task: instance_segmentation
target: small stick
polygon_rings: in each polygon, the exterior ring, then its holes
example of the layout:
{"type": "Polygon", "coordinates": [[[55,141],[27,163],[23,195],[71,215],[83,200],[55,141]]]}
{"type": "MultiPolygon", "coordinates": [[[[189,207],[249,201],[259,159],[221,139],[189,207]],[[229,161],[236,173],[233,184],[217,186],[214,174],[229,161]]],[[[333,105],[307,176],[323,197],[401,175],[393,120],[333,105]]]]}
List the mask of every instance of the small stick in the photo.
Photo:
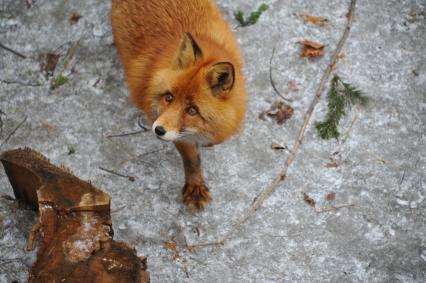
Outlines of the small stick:
{"type": "Polygon", "coordinates": [[[291,102],[294,100],[285,97],[280,93],[276,87],[275,83],[272,76],[272,64],[275,53],[275,48],[274,46],[270,60],[269,71],[269,76],[271,85],[275,93],[281,98],[286,101],[291,102]]]}
{"type": "Polygon", "coordinates": [[[27,119],[27,116],[25,116],[25,117],[18,125],[7,137],[1,144],[0,147],[0,151],[3,146],[3,145],[7,143],[8,141],[16,132],[24,123],[27,119]]]}
{"type": "Polygon", "coordinates": [[[4,45],[0,43],[0,48],[4,49],[22,58],[22,59],[26,59],[28,57],[24,55],[4,45]]]}
{"type": "Polygon", "coordinates": [[[297,138],[280,174],[272,182],[261,194],[249,211],[244,215],[240,221],[232,226],[231,228],[221,239],[210,242],[194,244],[188,247],[192,249],[199,247],[213,246],[218,245],[223,245],[225,241],[238,231],[243,224],[250,219],[269,197],[273,193],[277,190],[279,184],[285,180],[287,176],[287,171],[294,160],[305,134],[305,132],[313,112],[320,98],[325,84],[333,70],[333,67],[337,61],[340,53],[351,29],[356,0],[351,0],[348,13],[347,14],[347,24],[342,36],[338,43],[329,63],[321,79],[320,83],[304,117],[304,121],[300,130],[297,138]]]}
{"type": "Polygon", "coordinates": [[[324,213],[339,210],[337,209],[346,208],[352,207],[355,205],[353,204],[342,204],[340,205],[332,206],[331,208],[327,208],[315,209],[316,213],[324,213]]]}
{"type": "Polygon", "coordinates": [[[113,135],[107,135],[106,138],[112,138],[123,137],[135,135],[145,132],[147,131],[141,130],[139,131],[137,131],[128,133],[113,135]]]}
{"type": "Polygon", "coordinates": [[[100,170],[104,171],[113,175],[114,175],[125,178],[129,179],[129,181],[134,182],[136,178],[132,176],[124,175],[108,169],[102,168],[104,167],[99,167],[100,170]]]}
{"type": "Polygon", "coordinates": [[[140,118],[138,121],[138,126],[143,130],[128,133],[113,135],[107,135],[106,138],[126,137],[127,136],[135,135],[149,131],[149,129],[145,126],[142,123],[140,118]]]}

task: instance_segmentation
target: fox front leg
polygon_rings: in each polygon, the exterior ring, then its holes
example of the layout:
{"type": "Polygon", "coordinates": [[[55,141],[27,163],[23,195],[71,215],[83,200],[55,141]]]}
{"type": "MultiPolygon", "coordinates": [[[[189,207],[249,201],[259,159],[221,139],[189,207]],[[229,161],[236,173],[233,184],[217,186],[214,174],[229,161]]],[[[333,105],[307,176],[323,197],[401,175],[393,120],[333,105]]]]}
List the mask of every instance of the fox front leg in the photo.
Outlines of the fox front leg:
{"type": "Polygon", "coordinates": [[[185,179],[186,183],[183,189],[183,199],[184,203],[188,208],[199,211],[204,209],[211,200],[211,197],[208,189],[205,185],[203,176],[202,175],[201,165],[201,161],[199,153],[196,145],[188,143],[180,142],[175,142],[175,145],[179,152],[182,158],[185,172],[185,179]]]}

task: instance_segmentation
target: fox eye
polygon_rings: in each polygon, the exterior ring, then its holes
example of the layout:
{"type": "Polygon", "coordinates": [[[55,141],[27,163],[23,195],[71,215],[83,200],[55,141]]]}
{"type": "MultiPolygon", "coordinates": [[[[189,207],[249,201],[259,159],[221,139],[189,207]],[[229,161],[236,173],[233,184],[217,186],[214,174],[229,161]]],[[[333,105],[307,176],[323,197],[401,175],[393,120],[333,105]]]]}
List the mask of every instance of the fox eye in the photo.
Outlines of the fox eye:
{"type": "Polygon", "coordinates": [[[189,115],[194,116],[198,114],[198,112],[196,108],[192,106],[188,108],[186,109],[188,110],[186,110],[189,115]]]}
{"type": "Polygon", "coordinates": [[[167,92],[164,97],[164,98],[167,103],[171,103],[174,99],[173,95],[169,92],[167,92]]]}

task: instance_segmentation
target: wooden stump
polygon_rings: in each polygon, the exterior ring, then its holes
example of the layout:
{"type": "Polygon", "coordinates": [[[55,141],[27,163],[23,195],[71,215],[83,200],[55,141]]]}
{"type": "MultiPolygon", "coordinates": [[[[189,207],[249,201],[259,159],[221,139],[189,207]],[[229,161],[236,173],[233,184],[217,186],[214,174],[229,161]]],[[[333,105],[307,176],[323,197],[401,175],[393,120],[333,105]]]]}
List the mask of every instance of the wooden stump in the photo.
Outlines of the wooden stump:
{"type": "Polygon", "coordinates": [[[40,218],[39,229],[31,229],[28,246],[31,247],[36,230],[40,232],[39,248],[36,261],[30,271],[28,282],[100,282],[104,283],[131,282],[149,282],[149,274],[146,270],[146,258],[137,257],[136,251],[127,244],[123,242],[114,241],[110,210],[110,199],[109,195],[87,182],[81,180],[74,176],[67,168],[53,166],[46,157],[31,149],[18,149],[5,152],[0,155],[0,160],[12,185],[16,198],[39,210],[40,218]]]}

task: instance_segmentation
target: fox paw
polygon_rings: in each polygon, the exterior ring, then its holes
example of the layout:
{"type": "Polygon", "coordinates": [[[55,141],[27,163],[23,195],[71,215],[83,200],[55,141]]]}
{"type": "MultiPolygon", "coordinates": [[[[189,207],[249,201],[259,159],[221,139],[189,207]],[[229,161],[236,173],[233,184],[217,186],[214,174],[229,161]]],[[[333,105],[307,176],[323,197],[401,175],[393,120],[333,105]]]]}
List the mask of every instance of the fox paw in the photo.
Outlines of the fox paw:
{"type": "Polygon", "coordinates": [[[183,189],[183,200],[185,205],[189,208],[196,211],[200,211],[204,209],[211,200],[211,196],[207,187],[203,184],[200,185],[186,184],[183,189]]]}

